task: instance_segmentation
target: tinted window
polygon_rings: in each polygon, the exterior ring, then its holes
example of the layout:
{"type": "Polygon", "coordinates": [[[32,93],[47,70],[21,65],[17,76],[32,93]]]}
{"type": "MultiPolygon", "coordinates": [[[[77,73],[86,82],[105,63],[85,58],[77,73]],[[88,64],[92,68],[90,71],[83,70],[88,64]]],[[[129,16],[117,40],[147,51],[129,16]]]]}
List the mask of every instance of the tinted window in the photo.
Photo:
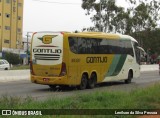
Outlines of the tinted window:
{"type": "Polygon", "coordinates": [[[4,39],[4,43],[9,43],[10,41],[6,39],[4,39]]]}
{"type": "Polygon", "coordinates": [[[87,53],[87,43],[86,38],[78,38],[78,52],[79,54],[83,54],[87,53]]]}
{"type": "Polygon", "coordinates": [[[69,39],[69,43],[70,49],[73,53],[78,53],[78,41],[76,37],[70,37],[69,39]]]}
{"type": "Polygon", "coordinates": [[[138,48],[138,43],[134,43],[133,46],[134,44],[135,54],[137,63],[140,64],[140,50],[138,48]]]}
{"type": "Polygon", "coordinates": [[[0,65],[4,64],[4,62],[2,61],[0,61],[0,65]]]}
{"type": "Polygon", "coordinates": [[[7,18],[11,17],[9,16],[11,15],[7,13],[5,14],[7,18]]]}
{"type": "Polygon", "coordinates": [[[130,41],[126,41],[124,42],[125,46],[125,53],[127,54],[131,54],[129,55],[134,56],[133,49],[130,41]]]}
{"type": "Polygon", "coordinates": [[[127,40],[119,40],[101,39],[91,38],[75,37],[69,37],[69,43],[70,49],[73,53],[82,54],[129,54],[133,56],[133,51],[131,43],[131,41],[127,40]]]}
{"type": "Polygon", "coordinates": [[[10,30],[10,26],[5,26],[6,31],[7,30],[10,30]]]}
{"type": "Polygon", "coordinates": [[[2,61],[7,64],[9,63],[5,60],[2,61]]]}

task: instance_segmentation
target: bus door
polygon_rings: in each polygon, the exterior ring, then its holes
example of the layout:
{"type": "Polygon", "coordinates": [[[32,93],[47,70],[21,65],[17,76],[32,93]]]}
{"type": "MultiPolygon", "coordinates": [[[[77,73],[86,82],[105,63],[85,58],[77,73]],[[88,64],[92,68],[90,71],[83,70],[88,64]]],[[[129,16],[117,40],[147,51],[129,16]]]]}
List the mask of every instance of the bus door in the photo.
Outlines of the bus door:
{"type": "Polygon", "coordinates": [[[138,48],[138,43],[133,42],[135,43],[133,44],[134,48],[134,51],[135,49],[134,54],[135,62],[133,66],[135,71],[135,76],[138,77],[140,76],[140,50],[138,48]]]}

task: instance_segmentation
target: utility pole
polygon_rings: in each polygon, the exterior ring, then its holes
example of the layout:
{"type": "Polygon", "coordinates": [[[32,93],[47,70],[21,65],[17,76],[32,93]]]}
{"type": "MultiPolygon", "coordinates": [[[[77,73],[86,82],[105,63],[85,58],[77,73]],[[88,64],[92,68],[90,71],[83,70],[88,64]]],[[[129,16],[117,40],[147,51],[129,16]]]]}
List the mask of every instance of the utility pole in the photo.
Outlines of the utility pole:
{"type": "Polygon", "coordinates": [[[28,46],[29,40],[30,35],[29,34],[34,32],[27,32],[27,36],[26,34],[27,38],[27,52],[26,50],[27,56],[27,64],[29,64],[28,56],[29,48],[29,44],[28,46]]]}
{"type": "Polygon", "coordinates": [[[28,43],[29,33],[28,31],[26,37],[27,35],[27,56],[28,54],[28,43]]]}

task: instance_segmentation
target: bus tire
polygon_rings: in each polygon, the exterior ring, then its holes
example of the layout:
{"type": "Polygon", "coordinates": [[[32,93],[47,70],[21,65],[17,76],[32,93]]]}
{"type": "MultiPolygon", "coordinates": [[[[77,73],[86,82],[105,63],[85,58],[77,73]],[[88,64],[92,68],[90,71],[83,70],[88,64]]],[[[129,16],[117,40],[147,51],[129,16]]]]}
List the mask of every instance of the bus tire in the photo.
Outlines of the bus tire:
{"type": "Polygon", "coordinates": [[[50,88],[54,90],[55,88],[56,90],[56,85],[48,85],[50,88]]]}
{"type": "Polygon", "coordinates": [[[83,74],[81,78],[81,82],[79,86],[78,85],[78,89],[82,90],[86,89],[87,85],[87,81],[88,83],[87,79],[87,75],[85,74],[83,74]]]}
{"type": "Polygon", "coordinates": [[[88,86],[86,86],[90,89],[93,89],[95,87],[97,80],[97,75],[94,73],[92,73],[90,79],[88,81],[88,86]]]}
{"type": "Polygon", "coordinates": [[[60,85],[60,88],[63,90],[67,90],[69,87],[70,86],[64,85],[60,85]]]}
{"type": "Polygon", "coordinates": [[[131,70],[130,70],[128,74],[128,77],[125,81],[126,85],[127,84],[131,83],[132,77],[133,79],[133,74],[131,70]]]}

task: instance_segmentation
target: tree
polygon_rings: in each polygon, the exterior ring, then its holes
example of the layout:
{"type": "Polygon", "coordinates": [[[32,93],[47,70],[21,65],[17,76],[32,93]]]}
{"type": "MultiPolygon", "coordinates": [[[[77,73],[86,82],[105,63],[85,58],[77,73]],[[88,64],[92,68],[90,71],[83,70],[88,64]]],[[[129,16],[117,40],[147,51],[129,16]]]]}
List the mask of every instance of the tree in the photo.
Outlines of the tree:
{"type": "Polygon", "coordinates": [[[142,47],[144,44],[144,40],[147,40],[148,38],[149,37],[145,37],[148,31],[151,31],[155,29],[157,25],[157,21],[160,20],[160,18],[158,14],[159,14],[160,6],[159,7],[160,3],[155,0],[153,0],[149,2],[144,2],[143,0],[139,0],[139,3],[137,4],[136,0],[128,0],[136,6],[129,9],[131,10],[130,14],[132,21],[131,19],[132,23],[131,21],[132,26],[131,31],[132,29],[132,34],[130,33],[131,36],[134,32],[134,34],[138,34],[133,36],[135,36],[135,37],[139,42],[142,47]],[[141,38],[144,37],[143,39],[141,38]],[[147,32],[145,32],[146,30],[147,32]],[[141,35],[143,36],[140,36],[141,35]]]}
{"type": "Polygon", "coordinates": [[[14,53],[8,52],[4,52],[4,59],[5,59],[11,64],[19,64],[21,59],[20,59],[19,55],[14,53]]]}
{"type": "Polygon", "coordinates": [[[125,0],[128,1],[131,5],[132,3],[132,7],[128,8],[126,10],[122,7],[117,6],[115,0],[100,0],[100,2],[96,2],[96,0],[82,0],[82,8],[87,11],[86,15],[91,15],[91,20],[94,24],[94,27],[88,28],[84,28],[87,30],[109,32],[119,32],[125,34],[131,34],[134,32],[138,32],[147,29],[153,30],[157,25],[157,20],[159,20],[160,18],[158,14],[159,14],[160,6],[160,2],[153,0],[149,2],[144,2],[143,0],[139,0],[138,2],[135,0],[125,0]]]}
{"type": "Polygon", "coordinates": [[[83,4],[82,2],[82,8],[87,11],[86,15],[90,15],[91,13],[95,12],[91,18],[90,18],[93,23],[94,21],[94,27],[86,28],[87,30],[109,32],[114,31],[117,26],[118,25],[111,21],[113,20],[113,19],[117,21],[118,22],[116,18],[119,14],[119,16],[124,13],[124,9],[121,7],[117,7],[115,3],[115,0],[101,0],[101,1],[97,3],[96,0],[82,0],[83,4]]]}

